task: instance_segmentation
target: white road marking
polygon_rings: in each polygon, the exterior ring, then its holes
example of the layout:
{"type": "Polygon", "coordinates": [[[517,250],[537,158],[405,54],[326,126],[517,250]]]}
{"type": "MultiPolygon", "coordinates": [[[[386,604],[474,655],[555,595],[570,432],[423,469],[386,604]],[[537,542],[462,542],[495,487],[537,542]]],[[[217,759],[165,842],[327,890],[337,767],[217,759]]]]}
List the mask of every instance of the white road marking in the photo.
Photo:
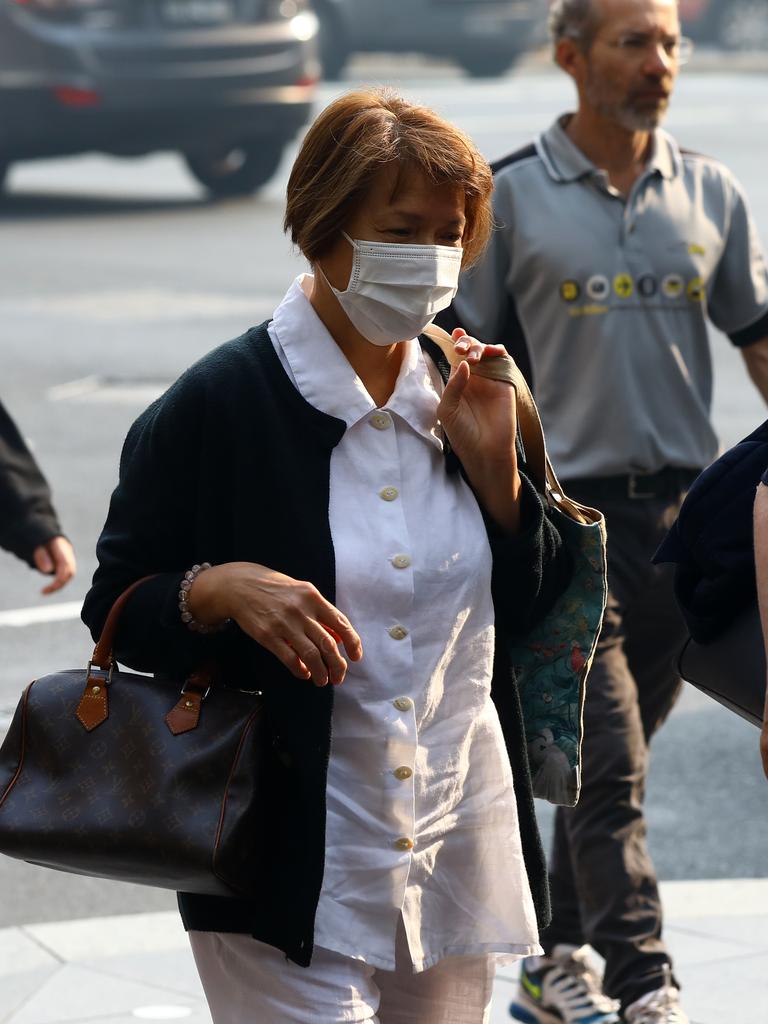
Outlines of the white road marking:
{"type": "Polygon", "coordinates": [[[186,292],[152,287],[145,288],[96,291],[71,294],[46,294],[24,298],[7,298],[0,301],[0,308],[5,315],[32,315],[53,318],[69,317],[106,323],[127,320],[131,322],[160,322],[231,316],[246,317],[257,321],[266,309],[269,315],[276,304],[275,297],[262,294],[235,294],[186,292]]]}
{"type": "Polygon", "coordinates": [[[173,380],[155,381],[126,380],[118,383],[111,379],[91,375],[51,387],[47,391],[47,398],[52,401],[73,401],[90,403],[135,404],[147,405],[161,395],[171,384],[173,380]]]}
{"type": "Polygon", "coordinates": [[[0,627],[25,627],[31,625],[79,619],[83,601],[72,601],[43,606],[38,606],[0,611],[0,627]]]}

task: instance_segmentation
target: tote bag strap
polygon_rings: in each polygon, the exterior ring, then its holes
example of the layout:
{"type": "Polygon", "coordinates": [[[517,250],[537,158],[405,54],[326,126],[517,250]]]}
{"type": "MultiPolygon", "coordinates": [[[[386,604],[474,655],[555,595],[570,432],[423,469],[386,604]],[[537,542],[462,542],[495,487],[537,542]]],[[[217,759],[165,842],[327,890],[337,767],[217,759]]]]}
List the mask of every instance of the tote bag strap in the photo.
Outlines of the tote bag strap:
{"type": "Polygon", "coordinates": [[[113,656],[112,652],[114,637],[118,624],[120,616],[129,598],[140,585],[150,579],[157,574],[151,574],[138,579],[121,593],[112,606],[103,627],[91,659],[91,665],[107,671],[113,666],[113,656]]]}
{"type": "MultiPolygon", "coordinates": [[[[471,372],[491,379],[505,381],[512,385],[516,393],[518,425],[526,457],[528,471],[536,489],[571,518],[581,523],[591,523],[597,521],[592,511],[571,500],[564,494],[548,456],[539,413],[527,382],[512,357],[507,355],[487,358],[471,367],[471,372]]],[[[437,325],[431,324],[422,333],[438,346],[451,366],[455,367],[463,359],[455,350],[453,338],[437,325]]]]}

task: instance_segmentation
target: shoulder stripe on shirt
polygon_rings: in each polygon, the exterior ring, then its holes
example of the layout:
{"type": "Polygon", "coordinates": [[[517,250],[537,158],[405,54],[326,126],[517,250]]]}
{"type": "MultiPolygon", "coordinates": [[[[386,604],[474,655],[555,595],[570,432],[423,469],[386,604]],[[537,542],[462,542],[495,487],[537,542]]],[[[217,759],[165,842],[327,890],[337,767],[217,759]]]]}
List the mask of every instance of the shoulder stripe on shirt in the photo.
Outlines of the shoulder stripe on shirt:
{"type": "Polygon", "coordinates": [[[731,342],[736,346],[740,348],[745,348],[768,337],[768,313],[764,313],[758,320],[744,328],[734,332],[729,335],[731,342]]]}
{"type": "Polygon", "coordinates": [[[538,152],[535,144],[531,143],[491,163],[492,172],[495,174],[502,170],[506,167],[530,158],[537,156],[538,152]]]}

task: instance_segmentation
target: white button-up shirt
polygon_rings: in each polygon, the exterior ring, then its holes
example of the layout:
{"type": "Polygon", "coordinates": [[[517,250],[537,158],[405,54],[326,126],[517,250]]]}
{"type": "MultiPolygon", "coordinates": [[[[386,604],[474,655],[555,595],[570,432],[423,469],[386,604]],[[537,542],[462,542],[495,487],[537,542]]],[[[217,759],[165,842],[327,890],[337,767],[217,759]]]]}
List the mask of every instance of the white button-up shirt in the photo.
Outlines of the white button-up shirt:
{"type": "Polygon", "coordinates": [[[330,523],[336,563],[336,602],[362,637],[363,659],[350,665],[344,682],[335,692],[327,792],[326,860],[315,930],[316,944],[387,970],[394,969],[397,918],[402,913],[415,972],[425,970],[444,956],[493,952],[515,957],[540,952],[534,908],[523,860],[511,771],[498,718],[490,693],[494,646],[490,548],[478,503],[460,474],[447,475],[436,416],[441,381],[435,367],[428,366],[417,340],[406,342],[399,378],[386,407],[378,408],[308,301],[313,279],[306,274],[294,283],[274,315],[269,332],[281,362],[303,397],[317,409],[344,420],[348,428],[332,454],[330,474],[330,523]]]}

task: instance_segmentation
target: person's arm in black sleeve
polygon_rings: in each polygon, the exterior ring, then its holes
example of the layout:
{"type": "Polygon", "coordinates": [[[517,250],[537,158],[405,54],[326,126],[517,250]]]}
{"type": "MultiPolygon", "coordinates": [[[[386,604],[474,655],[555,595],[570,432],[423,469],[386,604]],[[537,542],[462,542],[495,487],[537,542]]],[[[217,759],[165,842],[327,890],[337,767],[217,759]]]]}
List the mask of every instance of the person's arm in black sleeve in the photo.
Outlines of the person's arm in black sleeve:
{"type": "Polygon", "coordinates": [[[52,503],[50,489],[39,467],[5,408],[0,403],[0,546],[35,568],[34,553],[37,548],[63,534],[52,503]]]}
{"type": "Polygon", "coordinates": [[[98,566],[81,615],[96,641],[112,604],[131,583],[150,575],[130,597],[121,616],[115,643],[116,660],[140,671],[167,672],[189,671],[210,656],[218,640],[217,635],[205,636],[191,631],[181,620],[178,605],[179,586],[184,574],[196,561],[204,562],[208,553],[196,550],[195,531],[198,467],[201,448],[200,434],[205,411],[205,395],[199,383],[182,379],[133,423],[122,452],[118,485],[112,495],[107,520],[97,545],[98,566]]]}

